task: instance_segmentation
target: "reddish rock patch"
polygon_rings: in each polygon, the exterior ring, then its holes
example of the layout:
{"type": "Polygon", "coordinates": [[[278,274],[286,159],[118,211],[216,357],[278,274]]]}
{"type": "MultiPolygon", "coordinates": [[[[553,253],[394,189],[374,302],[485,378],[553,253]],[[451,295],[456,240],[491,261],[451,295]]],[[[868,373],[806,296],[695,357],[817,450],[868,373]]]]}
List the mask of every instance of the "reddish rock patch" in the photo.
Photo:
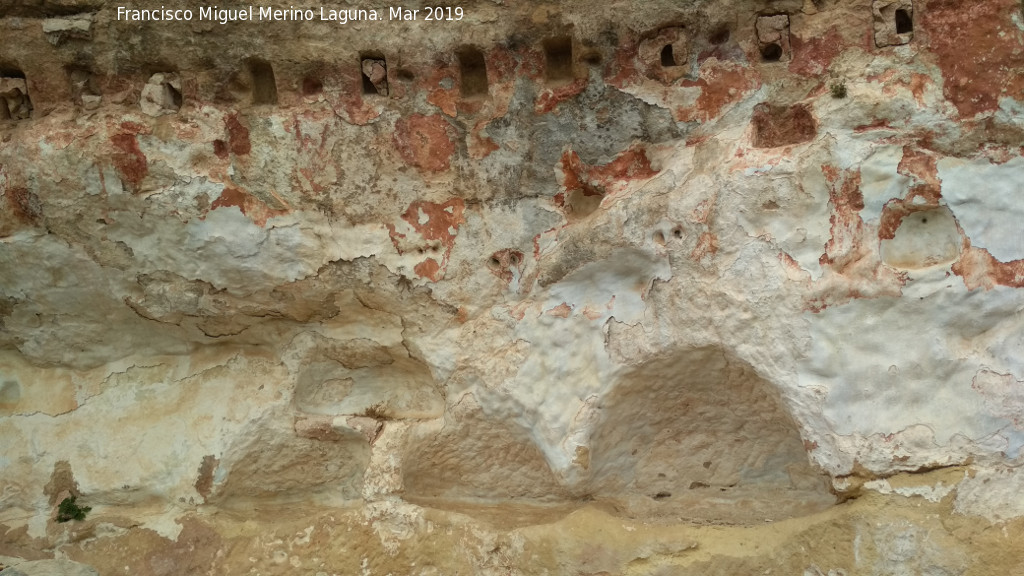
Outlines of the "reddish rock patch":
{"type": "Polygon", "coordinates": [[[991,255],[987,250],[973,247],[968,247],[961,256],[960,260],[952,265],[952,272],[962,278],[966,287],[970,290],[981,289],[989,290],[999,285],[1015,288],[1024,288],[1024,260],[1017,260],[1006,263],[1001,262],[991,255]]]}
{"type": "Polygon", "coordinates": [[[212,210],[223,207],[237,207],[257,225],[263,228],[269,218],[287,213],[287,210],[276,210],[269,207],[264,202],[241,189],[232,187],[226,187],[212,204],[210,208],[212,210]]]}
{"type": "Polygon", "coordinates": [[[21,187],[16,187],[7,189],[5,195],[10,213],[23,223],[33,225],[37,223],[42,215],[42,205],[37,195],[27,188],[21,187]]]}
{"type": "Polygon", "coordinates": [[[197,491],[203,498],[205,503],[213,490],[214,474],[219,464],[219,460],[213,455],[205,455],[197,472],[197,479],[194,485],[197,491]]]}
{"type": "Polygon", "coordinates": [[[546,314],[552,316],[562,318],[568,318],[572,311],[572,307],[571,307],[566,303],[564,302],[553,308],[546,311],[546,314]]]}
{"type": "Polygon", "coordinates": [[[225,120],[225,125],[228,135],[228,147],[231,153],[238,155],[248,155],[251,151],[251,145],[248,128],[241,124],[237,114],[231,114],[225,120]]]}
{"type": "Polygon", "coordinates": [[[422,85],[427,92],[427,102],[435,106],[448,116],[453,117],[457,115],[460,93],[456,71],[448,66],[433,69],[431,74],[426,78],[422,85]],[[444,89],[445,79],[450,87],[444,89]]]}
{"type": "Polygon", "coordinates": [[[699,238],[697,244],[691,252],[690,257],[693,260],[698,262],[707,257],[713,257],[717,252],[719,248],[718,240],[716,236],[709,232],[703,232],[699,238]]]}
{"type": "Polygon", "coordinates": [[[800,104],[789,106],[777,106],[762,102],[755,107],[752,119],[753,131],[753,146],[757,148],[772,148],[796,144],[812,140],[817,135],[817,124],[810,110],[806,105],[800,104]]]}
{"type": "Polygon", "coordinates": [[[137,186],[148,174],[148,160],[139,147],[135,133],[119,133],[111,136],[111,143],[115,151],[111,159],[114,166],[121,175],[123,181],[133,186],[137,186]]]}
{"type": "Polygon", "coordinates": [[[424,115],[416,114],[397,121],[393,138],[400,155],[407,164],[429,171],[438,172],[448,169],[455,150],[451,125],[440,115],[424,115]]]}
{"type": "Polygon", "coordinates": [[[798,36],[790,35],[790,40],[792,48],[793,58],[789,65],[790,72],[804,76],[815,77],[819,76],[827,70],[833,60],[844,48],[842,37],[837,27],[833,26],[823,35],[804,40],[798,36]]]}
{"type": "Polygon", "coordinates": [[[756,71],[751,68],[730,62],[720,62],[711,60],[701,67],[700,78],[695,81],[682,81],[680,85],[686,87],[700,87],[702,91],[697,100],[695,108],[682,109],[676,112],[677,119],[681,121],[708,121],[719,116],[725,107],[743,99],[747,93],[760,86],[760,78],[756,71]]]}
{"type": "Polygon", "coordinates": [[[937,161],[935,156],[921,149],[920,146],[904,146],[902,158],[897,168],[898,173],[915,179],[920,184],[912,189],[906,200],[913,200],[914,196],[923,197],[929,204],[936,204],[941,196],[941,181],[938,175],[937,161]]]}
{"type": "Polygon", "coordinates": [[[870,131],[883,129],[890,130],[895,129],[889,124],[888,120],[882,119],[877,119],[869,124],[859,125],[854,128],[854,133],[862,133],[870,131]]]}
{"type": "MultiPolygon", "coordinates": [[[[444,248],[440,260],[430,257],[414,266],[414,272],[419,276],[437,282],[443,277],[459,226],[465,222],[464,214],[465,206],[461,198],[454,198],[442,204],[421,201],[412,203],[401,216],[425,242],[444,248]]],[[[387,225],[392,242],[399,254],[404,254],[403,245],[407,246],[406,235],[399,232],[394,224],[387,225]]]]}
{"type": "Polygon", "coordinates": [[[423,278],[427,278],[434,282],[440,281],[443,276],[441,266],[434,258],[428,258],[428,259],[414,266],[414,273],[423,278]]]}
{"type": "Polygon", "coordinates": [[[1024,90],[1024,34],[1013,22],[1014,15],[1020,16],[1021,6],[1019,0],[992,0],[984,2],[965,2],[961,0],[931,0],[919,14],[928,35],[930,47],[937,57],[944,80],[944,96],[954,104],[963,118],[971,118],[978,114],[997,110],[1000,97],[1009,96],[1020,98],[1024,90]]]}
{"type": "Polygon", "coordinates": [[[449,248],[453,246],[458,227],[465,222],[464,215],[464,202],[459,198],[454,198],[442,204],[427,202],[413,202],[402,216],[426,241],[439,241],[445,246],[449,248]],[[421,213],[425,220],[421,223],[421,213]]]}
{"type": "Polygon", "coordinates": [[[543,90],[537,99],[535,106],[535,112],[538,114],[545,114],[554,110],[560,103],[571,99],[583,92],[587,85],[587,79],[577,79],[563,86],[543,90]]]}
{"type": "Polygon", "coordinates": [[[635,83],[639,77],[637,67],[639,52],[639,46],[638,41],[632,40],[620,44],[616,51],[613,59],[608,67],[608,73],[604,74],[606,83],[621,89],[635,83]]]}
{"type": "Polygon", "coordinates": [[[582,190],[585,196],[603,196],[610,188],[611,184],[625,181],[651,178],[659,173],[652,168],[645,149],[641,146],[632,146],[620,154],[612,161],[603,165],[588,165],[583,162],[575,151],[568,151],[563,154],[560,164],[564,176],[563,185],[567,190],[582,190]]]}
{"type": "Polygon", "coordinates": [[[221,139],[217,139],[213,141],[214,153],[218,158],[224,159],[228,158],[229,154],[229,150],[227,142],[221,139]]]}
{"type": "Polygon", "coordinates": [[[863,196],[860,190],[861,176],[859,170],[847,174],[841,185],[836,187],[836,177],[829,178],[829,173],[834,172],[836,168],[823,166],[823,170],[830,183],[830,204],[833,212],[830,217],[831,235],[825,247],[825,251],[819,260],[822,266],[831,265],[839,272],[860,258],[862,249],[863,223],[859,212],[864,208],[863,196]]]}

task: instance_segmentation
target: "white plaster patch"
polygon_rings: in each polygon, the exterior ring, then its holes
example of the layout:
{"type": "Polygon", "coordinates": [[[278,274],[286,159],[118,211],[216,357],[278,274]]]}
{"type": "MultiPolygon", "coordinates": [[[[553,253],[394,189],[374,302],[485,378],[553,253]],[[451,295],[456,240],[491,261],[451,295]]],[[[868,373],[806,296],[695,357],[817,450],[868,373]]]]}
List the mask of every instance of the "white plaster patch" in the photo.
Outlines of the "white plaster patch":
{"type": "Polygon", "coordinates": [[[864,487],[868,489],[873,490],[885,495],[895,494],[907,497],[919,496],[931,502],[936,503],[940,501],[950,493],[957,485],[947,485],[940,481],[933,486],[924,485],[918,486],[909,486],[893,488],[887,479],[871,480],[865,483],[864,487]]]}
{"type": "Polygon", "coordinates": [[[982,516],[992,522],[1001,522],[1024,515],[1024,473],[1019,467],[990,470],[980,469],[971,477],[966,478],[959,486],[954,504],[954,510],[961,514],[982,516]]]}
{"type": "Polygon", "coordinates": [[[667,280],[672,276],[667,260],[651,260],[646,254],[627,250],[622,253],[614,254],[608,259],[590,263],[573,272],[551,287],[543,309],[549,310],[565,303],[577,313],[588,314],[591,319],[602,323],[612,317],[623,323],[634,324],[642,319],[646,308],[644,297],[654,279],[667,280]]]}
{"type": "Polygon", "coordinates": [[[974,246],[988,250],[998,261],[1007,262],[1024,258],[1024,158],[1017,157],[1003,164],[992,164],[983,159],[967,160],[952,158],[944,158],[938,161],[939,176],[942,181],[942,194],[974,246]]]}
{"type": "Polygon", "coordinates": [[[911,179],[898,173],[897,169],[903,156],[903,149],[899,146],[882,146],[872,152],[861,164],[861,184],[860,189],[863,197],[864,207],[861,211],[861,217],[865,222],[879,219],[885,204],[891,199],[904,197],[910,185],[911,179]]]}
{"type": "Polygon", "coordinates": [[[1004,371],[1021,363],[1020,354],[1002,345],[1002,339],[1020,340],[1020,330],[1013,316],[1024,303],[1024,296],[1011,289],[968,293],[961,283],[950,281],[942,269],[933,269],[910,281],[903,298],[858,299],[848,304],[805,316],[810,324],[810,347],[798,370],[800,386],[822,388],[827,394],[820,409],[836,437],[838,452],[822,451],[822,466],[842,465],[841,460],[855,457],[863,461],[888,462],[906,448],[907,439],[896,441],[889,436],[912,428],[922,428],[934,436],[934,446],[923,440],[915,441],[914,457],[922,463],[954,460],[978,452],[997,452],[1006,449],[1006,442],[993,441],[1001,435],[1006,439],[1007,419],[986,409],[984,398],[971,387],[975,375],[982,366],[1001,366],[1004,371]]]}

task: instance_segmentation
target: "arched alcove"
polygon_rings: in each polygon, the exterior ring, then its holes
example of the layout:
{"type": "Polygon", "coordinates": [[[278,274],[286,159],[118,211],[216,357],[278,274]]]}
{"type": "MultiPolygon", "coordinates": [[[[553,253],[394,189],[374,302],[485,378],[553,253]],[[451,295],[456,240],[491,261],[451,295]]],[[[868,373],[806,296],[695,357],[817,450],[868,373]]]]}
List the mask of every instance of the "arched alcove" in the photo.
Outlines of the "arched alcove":
{"type": "Polygon", "coordinates": [[[822,476],[810,466],[797,426],[770,383],[757,375],[751,366],[715,347],[680,351],[642,364],[625,373],[601,402],[600,415],[590,445],[589,493],[599,500],[609,501],[627,515],[642,517],[668,516],[698,520],[733,522],[763,521],[814,512],[835,502],[822,476]]]}

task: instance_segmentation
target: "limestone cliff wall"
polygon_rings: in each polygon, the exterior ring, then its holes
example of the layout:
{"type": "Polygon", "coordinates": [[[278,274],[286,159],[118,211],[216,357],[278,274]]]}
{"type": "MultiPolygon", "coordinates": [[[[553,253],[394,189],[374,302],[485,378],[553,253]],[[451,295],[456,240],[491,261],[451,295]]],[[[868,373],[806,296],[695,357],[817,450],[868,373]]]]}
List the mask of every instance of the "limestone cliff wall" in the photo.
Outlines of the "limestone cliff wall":
{"type": "Polygon", "coordinates": [[[260,4],[280,9],[309,8],[315,19],[219,23],[194,16],[191,21],[134,21],[127,11],[163,7],[147,0],[128,5],[99,0],[13,0],[0,6],[0,558],[22,574],[67,558],[109,574],[677,574],[776,573],[810,575],[1024,573],[1024,474],[1024,157],[1024,12],[1016,0],[840,0],[588,2],[471,1],[441,10],[410,2],[399,20],[387,6],[322,6],[377,11],[382,20],[320,21],[320,5],[260,4]],[[92,509],[84,521],[56,523],[57,503],[72,495],[92,509]]]}

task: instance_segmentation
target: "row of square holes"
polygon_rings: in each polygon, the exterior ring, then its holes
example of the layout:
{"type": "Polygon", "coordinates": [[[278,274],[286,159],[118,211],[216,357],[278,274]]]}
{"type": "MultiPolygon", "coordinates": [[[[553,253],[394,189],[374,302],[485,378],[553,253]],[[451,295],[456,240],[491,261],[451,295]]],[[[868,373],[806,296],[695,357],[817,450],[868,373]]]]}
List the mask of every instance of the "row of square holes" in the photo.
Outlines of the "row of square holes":
{"type": "MultiPolygon", "coordinates": [[[[488,83],[484,56],[477,48],[463,46],[457,53],[461,77],[460,92],[463,97],[470,98],[486,96],[488,92],[488,83]]],[[[563,81],[573,79],[573,59],[572,40],[568,37],[549,38],[543,42],[546,62],[546,78],[550,81],[563,81]]],[[[360,57],[363,93],[388,96],[387,71],[386,59],[381,53],[362,53],[360,57]]],[[[276,84],[272,67],[267,61],[253,60],[247,65],[252,79],[252,96],[254,104],[275,104],[277,100],[276,84]]],[[[908,10],[899,7],[893,13],[896,35],[907,34],[913,32],[913,22],[908,10]]],[[[783,55],[783,47],[775,42],[770,42],[761,47],[761,57],[765,62],[779,61],[783,55]]],[[[667,67],[677,65],[672,45],[668,44],[660,52],[660,64],[667,67]]],[[[10,102],[6,99],[0,103],[0,119],[12,119],[18,117],[18,112],[10,110],[10,102]]],[[[303,87],[304,91],[314,92],[322,88],[317,81],[305,80],[303,87]]],[[[24,75],[18,71],[3,72],[3,77],[24,79],[24,75]]],[[[27,93],[22,96],[27,100],[27,93]]]]}

